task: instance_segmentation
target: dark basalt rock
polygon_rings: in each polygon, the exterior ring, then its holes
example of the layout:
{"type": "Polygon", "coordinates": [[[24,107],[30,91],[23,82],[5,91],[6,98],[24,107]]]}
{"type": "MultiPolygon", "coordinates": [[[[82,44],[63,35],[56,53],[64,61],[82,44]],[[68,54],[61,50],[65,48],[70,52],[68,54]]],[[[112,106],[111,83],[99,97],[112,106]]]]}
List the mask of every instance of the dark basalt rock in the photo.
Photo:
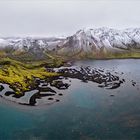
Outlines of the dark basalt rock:
{"type": "Polygon", "coordinates": [[[55,80],[51,82],[50,85],[55,87],[59,89],[67,89],[70,85],[67,83],[63,83],[63,81],[58,81],[60,80],[55,81],[55,80]]]}
{"type": "Polygon", "coordinates": [[[36,98],[39,98],[38,93],[37,93],[32,96],[31,97],[29,101],[29,105],[34,106],[36,103],[36,98]]]}
{"type": "Polygon", "coordinates": [[[15,95],[15,92],[13,91],[7,91],[5,94],[5,96],[15,95]]]}
{"type": "Polygon", "coordinates": [[[132,86],[135,86],[136,84],[137,83],[132,80],[131,83],[132,81],[132,86]]]}
{"type": "Polygon", "coordinates": [[[61,93],[58,94],[59,96],[63,96],[63,94],[61,93]]]}
{"type": "Polygon", "coordinates": [[[50,97],[49,99],[48,97],[48,100],[52,100],[54,99],[50,97]]]}
{"type": "Polygon", "coordinates": [[[0,93],[4,88],[1,84],[0,87],[0,93]]]}
{"type": "Polygon", "coordinates": [[[19,98],[25,95],[23,93],[21,94],[17,94],[13,91],[8,91],[5,93],[5,97],[6,96],[14,95],[11,97],[19,98]]]}
{"type": "Polygon", "coordinates": [[[56,93],[56,91],[55,91],[49,87],[44,87],[46,88],[42,87],[38,87],[38,90],[41,92],[49,92],[56,93]]]}
{"type": "Polygon", "coordinates": [[[41,79],[37,78],[35,80],[36,85],[39,85],[40,84],[40,80],[41,79]]]}
{"type": "MultiPolygon", "coordinates": [[[[52,93],[45,93],[41,94],[39,91],[38,93],[36,93],[33,95],[31,97],[29,101],[29,105],[34,106],[36,103],[36,99],[41,99],[43,97],[49,96],[54,96],[56,94],[52,93]]],[[[49,97],[51,98],[53,97],[49,97]]]]}
{"type": "Polygon", "coordinates": [[[116,81],[116,83],[112,83],[110,88],[106,88],[109,89],[115,89],[119,87],[120,87],[121,82],[117,83],[116,81]]]}
{"type": "Polygon", "coordinates": [[[59,102],[61,100],[57,99],[56,98],[56,102],[59,102]]]}
{"type": "Polygon", "coordinates": [[[119,76],[116,76],[112,74],[108,71],[105,73],[104,74],[104,69],[90,69],[89,65],[88,67],[82,67],[78,70],[74,68],[69,68],[59,69],[58,72],[59,73],[63,75],[65,77],[71,78],[75,78],[81,80],[82,82],[86,82],[90,81],[95,82],[99,84],[101,84],[97,86],[102,88],[111,87],[106,89],[113,89],[117,88],[124,82],[126,81],[124,79],[120,80],[119,81],[119,76]]]}
{"type": "Polygon", "coordinates": [[[98,85],[98,87],[103,88],[106,86],[102,84],[103,85],[98,85]]]}
{"type": "Polygon", "coordinates": [[[11,97],[19,98],[25,95],[23,94],[15,94],[11,97]]]}

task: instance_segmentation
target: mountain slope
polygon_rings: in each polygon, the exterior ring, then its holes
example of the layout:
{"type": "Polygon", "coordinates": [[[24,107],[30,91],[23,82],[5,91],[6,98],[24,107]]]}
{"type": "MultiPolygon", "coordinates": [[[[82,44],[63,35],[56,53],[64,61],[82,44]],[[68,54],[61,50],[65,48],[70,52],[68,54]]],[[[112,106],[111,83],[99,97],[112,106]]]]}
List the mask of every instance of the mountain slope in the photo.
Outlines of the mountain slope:
{"type": "Polygon", "coordinates": [[[126,54],[138,53],[138,57],[139,56],[140,48],[140,28],[132,28],[123,30],[119,30],[108,28],[102,27],[104,28],[90,29],[80,30],[73,35],[66,38],[1,38],[0,41],[0,51],[4,50],[4,52],[9,53],[14,55],[17,54],[25,53],[34,54],[37,58],[42,57],[44,57],[44,54],[48,53],[54,55],[66,56],[71,57],[87,57],[102,58],[111,56],[121,54],[128,53],[126,54]]]}
{"type": "Polygon", "coordinates": [[[78,53],[85,54],[92,54],[94,55],[99,54],[99,55],[111,53],[130,52],[135,51],[139,51],[140,47],[140,29],[127,29],[122,31],[108,28],[101,28],[97,29],[92,29],[84,30],[80,30],[75,34],[72,36],[67,38],[63,44],[64,45],[61,45],[57,51],[61,54],[67,53],[70,54],[77,55],[78,53]]]}

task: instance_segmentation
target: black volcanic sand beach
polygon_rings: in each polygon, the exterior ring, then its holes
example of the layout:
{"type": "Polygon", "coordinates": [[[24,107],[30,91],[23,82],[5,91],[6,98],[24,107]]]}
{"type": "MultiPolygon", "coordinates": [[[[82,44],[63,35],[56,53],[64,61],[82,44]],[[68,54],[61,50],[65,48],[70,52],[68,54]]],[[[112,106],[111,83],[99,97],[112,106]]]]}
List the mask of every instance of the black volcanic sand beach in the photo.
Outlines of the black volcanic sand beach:
{"type": "MultiPolygon", "coordinates": [[[[84,66],[71,66],[69,67],[51,68],[47,68],[46,66],[46,71],[51,72],[55,72],[59,73],[60,76],[53,77],[44,79],[42,80],[38,78],[36,78],[36,82],[35,83],[36,87],[35,89],[30,91],[27,93],[20,94],[18,95],[12,90],[11,89],[3,92],[1,95],[1,97],[15,102],[24,105],[28,105],[33,106],[38,105],[39,99],[41,103],[42,99],[43,100],[42,104],[50,104],[61,101],[61,98],[64,94],[67,89],[71,86],[72,82],[72,80],[77,79],[84,83],[93,82],[98,84],[96,85],[100,88],[103,88],[107,90],[112,90],[120,87],[125,81],[126,80],[122,78],[122,80],[120,77],[123,73],[120,74],[115,71],[114,72],[110,72],[109,70],[93,68],[90,68],[90,66],[82,67],[84,66]],[[36,90],[35,91],[35,92],[32,91],[36,90]]],[[[4,90],[4,86],[2,84],[0,87],[0,91],[2,91],[4,90]]],[[[136,82],[132,81],[132,85],[135,86],[136,82]]]]}

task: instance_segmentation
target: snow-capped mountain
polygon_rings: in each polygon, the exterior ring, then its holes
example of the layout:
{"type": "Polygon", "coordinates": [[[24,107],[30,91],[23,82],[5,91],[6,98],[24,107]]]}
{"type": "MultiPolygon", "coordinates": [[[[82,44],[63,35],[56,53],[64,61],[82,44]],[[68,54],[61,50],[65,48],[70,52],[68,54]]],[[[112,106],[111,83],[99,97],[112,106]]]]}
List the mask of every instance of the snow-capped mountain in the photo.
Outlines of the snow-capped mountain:
{"type": "Polygon", "coordinates": [[[99,29],[94,29],[80,30],[75,34],[72,36],[67,38],[61,47],[59,47],[63,49],[63,51],[74,52],[88,52],[99,51],[104,49],[107,51],[119,51],[124,50],[122,51],[136,49],[140,49],[140,28],[131,29],[119,30],[112,29],[108,28],[97,28],[99,29]]]}
{"type": "Polygon", "coordinates": [[[21,49],[25,50],[36,49],[38,48],[39,49],[50,49],[48,48],[52,45],[53,47],[53,44],[57,44],[61,39],[53,38],[35,38],[31,37],[23,38],[15,38],[9,37],[11,38],[0,38],[0,49],[7,47],[10,47],[14,49],[18,49],[23,50],[21,49]]]}
{"type": "Polygon", "coordinates": [[[119,30],[108,28],[102,27],[104,28],[90,29],[86,29],[77,31],[74,35],[64,38],[35,38],[31,37],[23,38],[0,38],[0,49],[11,48],[13,49],[11,50],[18,50],[27,52],[29,51],[35,53],[44,52],[48,51],[49,52],[55,52],[56,54],[63,55],[72,55],[85,54],[83,53],[89,54],[87,53],[93,54],[105,52],[120,52],[125,51],[136,50],[136,51],[140,49],[140,28],[132,28],[123,30],[119,30]]]}

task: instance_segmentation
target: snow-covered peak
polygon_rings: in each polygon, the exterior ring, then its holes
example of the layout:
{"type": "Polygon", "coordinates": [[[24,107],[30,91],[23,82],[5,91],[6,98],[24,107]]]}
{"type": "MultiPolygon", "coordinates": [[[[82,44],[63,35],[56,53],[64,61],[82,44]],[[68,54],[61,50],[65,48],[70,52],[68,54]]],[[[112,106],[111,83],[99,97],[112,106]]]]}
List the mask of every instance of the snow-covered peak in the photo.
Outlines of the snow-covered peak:
{"type": "Polygon", "coordinates": [[[42,50],[43,51],[54,51],[63,53],[65,52],[72,53],[76,54],[80,52],[96,52],[102,50],[110,51],[115,50],[115,51],[119,49],[125,50],[134,49],[140,49],[140,28],[132,28],[121,30],[114,29],[112,28],[103,27],[101,28],[97,28],[93,29],[89,28],[82,29],[78,31],[73,35],[66,38],[40,38],[28,37],[20,38],[22,37],[12,38],[0,38],[0,48],[9,47],[11,47],[15,49],[26,50],[26,51],[31,50],[34,52],[42,50]]]}
{"type": "Polygon", "coordinates": [[[92,44],[96,46],[96,48],[102,48],[100,47],[111,48],[117,48],[128,49],[128,47],[139,48],[140,48],[140,28],[134,28],[122,30],[112,29],[113,28],[101,27],[103,28],[90,29],[86,29],[80,30],[74,35],[73,36],[75,40],[81,40],[80,47],[81,46],[85,47],[85,44],[86,44],[87,49],[89,46],[87,44],[92,44]],[[81,44],[83,41],[85,43],[83,44],[81,44]],[[86,40],[86,43],[85,42],[86,40]]]}

